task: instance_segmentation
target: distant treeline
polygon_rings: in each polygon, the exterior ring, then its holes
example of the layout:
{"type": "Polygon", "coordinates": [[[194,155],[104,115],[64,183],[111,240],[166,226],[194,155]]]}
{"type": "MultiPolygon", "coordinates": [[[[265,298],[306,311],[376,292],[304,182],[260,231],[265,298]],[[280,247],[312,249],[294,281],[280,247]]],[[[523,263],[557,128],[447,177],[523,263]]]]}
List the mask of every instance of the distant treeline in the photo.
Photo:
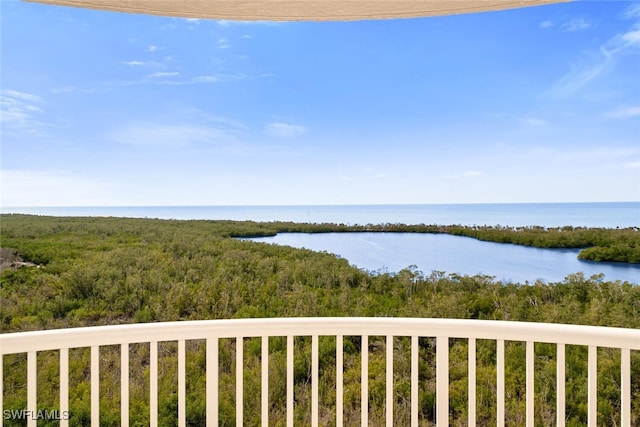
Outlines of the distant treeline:
{"type": "Polygon", "coordinates": [[[577,258],[584,260],[606,262],[640,263],[640,229],[633,227],[621,229],[575,227],[571,226],[557,227],[547,227],[535,226],[523,227],[489,226],[433,225],[378,224],[378,225],[313,224],[282,222],[274,222],[266,223],[246,222],[238,230],[233,227],[232,236],[239,237],[261,237],[290,232],[315,233],[340,232],[394,232],[417,233],[446,234],[470,237],[485,241],[514,244],[542,248],[582,249],[577,258]]]}
{"type": "MultiPolygon", "coordinates": [[[[462,276],[438,271],[422,272],[411,266],[395,274],[366,272],[331,254],[235,239],[229,237],[266,235],[279,232],[378,231],[484,233],[494,236],[550,236],[573,245],[626,241],[637,245],[637,231],[586,229],[519,229],[384,225],[362,227],[226,221],[192,221],[108,218],[83,218],[1,215],[0,246],[15,248],[23,259],[41,266],[4,271],[0,277],[0,332],[159,321],[241,318],[320,316],[385,316],[509,320],[640,328],[640,286],[573,273],[559,283],[508,283],[486,276],[462,276]]],[[[620,416],[620,351],[598,349],[598,425],[619,425],[620,416]]],[[[567,426],[587,425],[587,348],[567,346],[567,426]]],[[[555,346],[540,344],[536,345],[536,425],[551,426],[555,421],[555,346]]],[[[506,425],[524,425],[525,380],[524,343],[506,343],[505,370],[507,400],[506,425]]],[[[480,341],[477,348],[478,426],[496,425],[495,343],[480,341]]],[[[88,425],[90,411],[89,350],[70,350],[70,426],[88,425]]],[[[189,341],[187,349],[188,425],[205,425],[204,377],[205,343],[189,341]]],[[[119,349],[109,347],[101,348],[101,426],[119,426],[119,349]]],[[[177,360],[174,343],[160,343],[159,425],[174,426],[176,421],[177,360]]],[[[131,425],[148,425],[149,345],[130,345],[131,366],[143,366],[131,372],[131,425]]],[[[466,425],[466,340],[450,341],[450,425],[466,425]]],[[[360,424],[360,338],[345,337],[345,425],[360,424]]],[[[307,336],[296,339],[295,388],[296,398],[295,425],[310,424],[310,341],[307,336]]],[[[235,425],[234,374],[235,347],[231,339],[220,341],[220,425],[235,425]]],[[[334,418],[335,388],[335,339],[323,337],[320,342],[320,418],[330,424],[334,418]]],[[[260,340],[245,341],[245,425],[259,424],[260,340]]],[[[435,408],[434,341],[429,338],[420,339],[420,418],[432,426],[435,408]]],[[[382,337],[370,337],[370,419],[384,420],[385,343],[382,337]]],[[[26,356],[4,356],[4,409],[26,409],[26,356]]],[[[408,425],[410,388],[407,340],[398,337],[394,379],[396,425],[408,425]]],[[[53,410],[57,408],[58,352],[44,352],[38,356],[38,408],[53,410]]],[[[277,368],[269,382],[271,401],[270,418],[272,425],[283,425],[282,401],[286,385],[284,368],[277,368]]],[[[640,423],[640,352],[632,352],[632,425],[640,423]]],[[[282,339],[270,340],[270,358],[277,367],[286,359],[286,348],[282,339]]],[[[4,420],[5,426],[24,425],[18,421],[4,420]]]]}

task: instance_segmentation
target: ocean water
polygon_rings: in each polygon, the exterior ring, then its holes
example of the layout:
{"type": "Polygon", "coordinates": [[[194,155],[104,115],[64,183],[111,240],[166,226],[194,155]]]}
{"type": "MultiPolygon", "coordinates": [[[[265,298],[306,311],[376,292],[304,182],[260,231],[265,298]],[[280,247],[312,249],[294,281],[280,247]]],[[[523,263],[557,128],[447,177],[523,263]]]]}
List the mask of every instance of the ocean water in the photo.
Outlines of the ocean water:
{"type": "Polygon", "coordinates": [[[295,222],[361,224],[399,223],[412,224],[437,224],[530,226],[534,225],[552,227],[567,225],[593,227],[640,227],[640,202],[621,202],[619,203],[551,203],[505,204],[373,205],[285,206],[182,206],[112,207],[1,207],[2,213],[21,213],[41,215],[68,216],[102,216],[174,219],[219,219],[265,221],[291,221],[295,222]]]}
{"type": "MultiPolygon", "coordinates": [[[[2,208],[2,213],[19,213],[61,216],[98,216],[176,219],[283,221],[315,223],[376,224],[386,223],[527,226],[533,225],[551,227],[570,225],[575,226],[615,228],[640,227],[640,202],[615,203],[562,203],[411,205],[291,206],[194,206],[2,208]]],[[[403,233],[345,233],[311,234],[289,233],[258,240],[267,242],[330,252],[347,259],[351,264],[366,270],[395,272],[412,265],[427,274],[432,271],[463,274],[483,274],[495,277],[500,280],[531,283],[539,279],[549,282],[560,281],[570,274],[581,272],[588,276],[603,273],[606,280],[620,280],[640,284],[640,266],[616,263],[596,263],[577,260],[577,250],[543,249],[478,241],[474,239],[456,236],[403,233]]]]}

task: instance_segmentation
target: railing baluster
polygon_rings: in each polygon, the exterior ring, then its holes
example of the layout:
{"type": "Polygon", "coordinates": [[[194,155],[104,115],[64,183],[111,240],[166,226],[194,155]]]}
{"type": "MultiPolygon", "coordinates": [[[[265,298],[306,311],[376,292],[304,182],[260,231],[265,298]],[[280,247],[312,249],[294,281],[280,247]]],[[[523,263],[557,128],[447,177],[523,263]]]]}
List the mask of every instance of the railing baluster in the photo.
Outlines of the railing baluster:
{"type": "Polygon", "coordinates": [[[339,334],[336,338],[336,426],[339,427],[343,426],[343,336],[339,334]]]}
{"type": "Polygon", "coordinates": [[[393,404],[394,400],[393,389],[393,335],[387,335],[386,340],[386,427],[393,427],[393,404]]]}
{"type": "Polygon", "coordinates": [[[129,426],[129,347],[128,343],[121,344],[121,414],[121,426],[129,426]]]}
{"type": "Polygon", "coordinates": [[[468,426],[476,426],[476,342],[475,338],[469,338],[468,343],[468,426]]]}
{"type": "MultiPolygon", "coordinates": [[[[3,405],[3,395],[4,391],[3,378],[3,362],[4,354],[1,350],[0,353],[0,410],[3,410],[4,406],[3,405]]],[[[3,425],[4,416],[0,416],[0,427],[4,426],[3,425]]]]}
{"type": "Polygon", "coordinates": [[[621,349],[621,427],[630,427],[631,423],[631,386],[630,381],[631,377],[630,364],[630,349],[621,349]]]}
{"type": "Polygon", "coordinates": [[[588,349],[588,427],[596,427],[597,423],[597,346],[589,346],[588,349]]]}
{"type": "Polygon", "coordinates": [[[314,427],[318,427],[318,387],[319,375],[318,363],[319,365],[318,356],[318,336],[313,334],[312,339],[312,380],[312,413],[311,411],[312,425],[314,427]]]}
{"type": "Polygon", "coordinates": [[[436,338],[436,425],[440,427],[448,426],[449,420],[449,341],[448,337],[440,336],[436,338]]]}
{"type": "MultiPolygon", "coordinates": [[[[620,426],[630,427],[632,423],[632,391],[631,362],[632,351],[640,350],[638,330],[562,325],[511,324],[500,322],[469,325],[462,321],[435,319],[384,319],[390,323],[397,323],[398,329],[393,329],[379,320],[367,319],[353,319],[353,324],[345,325],[345,321],[326,318],[327,330],[314,319],[301,320],[302,328],[292,327],[290,320],[263,319],[259,322],[272,323],[275,327],[251,329],[257,322],[229,322],[211,323],[207,321],[191,323],[179,333],[173,333],[183,326],[148,325],[149,353],[149,426],[158,427],[158,405],[159,343],[177,341],[178,395],[177,426],[186,426],[186,368],[187,360],[186,341],[191,340],[206,340],[206,426],[213,427],[219,423],[219,337],[236,337],[236,425],[243,426],[244,394],[244,336],[261,336],[261,418],[263,427],[269,425],[269,335],[252,335],[256,330],[287,338],[286,426],[293,426],[295,413],[294,362],[295,336],[311,336],[311,426],[320,425],[319,378],[319,339],[335,330],[361,338],[361,426],[369,425],[369,337],[385,335],[385,425],[394,426],[395,391],[394,386],[394,338],[405,333],[411,337],[411,426],[419,426],[420,414],[420,346],[419,335],[433,324],[436,347],[436,422],[438,426],[447,425],[450,416],[449,389],[450,336],[458,337],[464,326],[468,327],[468,425],[475,425],[477,416],[477,339],[496,340],[496,417],[498,426],[504,426],[507,420],[505,394],[505,341],[526,342],[526,413],[524,425],[534,427],[536,420],[536,342],[556,343],[556,426],[564,427],[566,423],[566,345],[587,347],[588,426],[595,426],[598,421],[598,347],[620,348],[620,426]]],[[[26,426],[35,426],[42,412],[38,412],[38,353],[44,351],[59,351],[59,411],[61,427],[68,427],[70,380],[70,347],[90,349],[90,389],[91,425],[100,425],[100,350],[102,346],[120,345],[120,425],[130,425],[131,343],[147,331],[138,325],[95,327],[95,332],[83,330],[39,331],[37,335],[30,333],[0,334],[0,407],[3,411],[0,427],[7,416],[3,406],[4,378],[4,354],[26,354],[26,407],[9,416],[27,417],[26,426]]],[[[344,425],[344,335],[336,335],[336,426],[344,425]]]]}
{"type": "Polygon", "coordinates": [[[566,412],[565,407],[565,397],[566,392],[565,373],[566,366],[565,363],[565,343],[558,343],[556,349],[557,353],[556,362],[556,386],[557,390],[556,401],[556,425],[559,427],[565,427],[565,416],[566,412]]]}
{"type": "Polygon", "coordinates": [[[243,337],[237,337],[236,340],[236,427],[243,427],[243,360],[243,337]]]}
{"type": "Polygon", "coordinates": [[[368,335],[362,335],[361,342],[361,426],[364,427],[368,426],[368,335]]]}
{"type": "Polygon", "coordinates": [[[526,345],[526,427],[534,427],[534,401],[535,397],[534,368],[535,368],[534,361],[535,351],[533,342],[527,340],[526,345]]]}
{"type": "Polygon", "coordinates": [[[261,420],[262,426],[268,426],[269,404],[269,384],[268,380],[269,376],[269,336],[262,336],[261,345],[261,363],[262,373],[261,382],[261,420]]]}
{"type": "Polygon", "coordinates": [[[206,423],[207,427],[218,427],[218,398],[219,356],[219,342],[217,337],[212,337],[206,339],[206,423]]]}
{"type": "Polygon", "coordinates": [[[150,417],[150,427],[157,427],[158,423],[158,341],[150,342],[150,417]]]}
{"type": "Polygon", "coordinates": [[[286,406],[287,412],[287,427],[293,427],[294,403],[293,399],[294,397],[294,369],[293,371],[294,363],[294,343],[293,336],[289,335],[287,338],[287,402],[286,406]]]}
{"type": "Polygon", "coordinates": [[[504,340],[499,339],[497,342],[496,369],[497,375],[497,423],[498,427],[504,427],[505,423],[505,388],[504,365],[504,340]]]}
{"type": "Polygon", "coordinates": [[[411,427],[418,427],[418,399],[419,395],[418,384],[418,374],[419,368],[418,357],[419,353],[418,348],[418,336],[412,336],[411,339],[411,427]]]}
{"type": "Polygon", "coordinates": [[[92,346],[91,349],[91,422],[92,426],[99,426],[100,411],[99,380],[99,346],[92,346]]]}
{"type": "Polygon", "coordinates": [[[178,427],[186,427],[186,355],[185,340],[178,340],[178,427]]]}
{"type": "Polygon", "coordinates": [[[59,356],[60,360],[60,417],[61,415],[60,423],[60,427],[68,427],[69,421],[68,417],[69,411],[69,363],[68,348],[61,348],[59,356]]]}
{"type": "Polygon", "coordinates": [[[36,420],[33,415],[36,414],[37,408],[37,354],[34,350],[27,353],[27,403],[27,408],[30,412],[27,422],[27,427],[36,427],[36,420]]]}

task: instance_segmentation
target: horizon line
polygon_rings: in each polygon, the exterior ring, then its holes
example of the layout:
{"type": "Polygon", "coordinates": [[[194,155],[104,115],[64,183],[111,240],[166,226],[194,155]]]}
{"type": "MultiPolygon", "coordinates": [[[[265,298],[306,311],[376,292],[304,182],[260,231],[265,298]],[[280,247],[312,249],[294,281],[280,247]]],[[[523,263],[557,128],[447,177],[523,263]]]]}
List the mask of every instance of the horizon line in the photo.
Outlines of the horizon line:
{"type": "Polygon", "coordinates": [[[430,203],[358,203],[350,204],[346,203],[322,204],[233,204],[207,205],[186,204],[166,205],[53,205],[29,206],[25,205],[21,206],[0,206],[0,213],[7,209],[38,208],[38,209],[59,208],[182,208],[189,208],[206,207],[221,208],[244,207],[319,207],[362,206],[431,206],[454,205],[509,205],[554,204],[603,204],[640,203],[640,200],[620,201],[596,201],[538,202],[452,202],[430,203]]]}

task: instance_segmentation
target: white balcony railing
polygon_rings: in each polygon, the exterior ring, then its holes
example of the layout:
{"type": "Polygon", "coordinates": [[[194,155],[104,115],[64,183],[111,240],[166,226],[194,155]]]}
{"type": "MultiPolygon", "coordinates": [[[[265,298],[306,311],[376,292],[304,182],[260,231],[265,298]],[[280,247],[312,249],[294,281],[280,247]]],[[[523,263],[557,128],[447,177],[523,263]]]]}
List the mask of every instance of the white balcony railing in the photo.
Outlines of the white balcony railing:
{"type": "MultiPolygon", "coordinates": [[[[261,337],[261,425],[269,424],[269,337],[286,337],[286,424],[292,427],[294,419],[294,337],[311,336],[311,425],[319,426],[318,355],[318,338],[324,336],[336,337],[335,425],[343,425],[343,337],[361,337],[361,384],[361,402],[369,402],[369,337],[386,337],[386,406],[384,412],[387,426],[394,425],[393,381],[394,337],[411,337],[410,366],[410,424],[417,427],[419,421],[418,392],[419,337],[435,338],[436,403],[435,420],[438,427],[449,424],[449,339],[468,339],[468,425],[476,425],[476,340],[494,340],[496,344],[496,416],[498,427],[505,424],[505,341],[526,342],[526,426],[534,426],[534,370],[535,356],[534,343],[556,344],[556,425],[565,426],[565,345],[588,346],[588,426],[595,426],[597,421],[597,348],[604,347],[620,349],[620,424],[627,427],[631,426],[631,351],[640,350],[640,330],[584,326],[517,322],[470,320],[395,318],[276,318],[272,319],[212,320],[108,326],[0,334],[0,355],[27,353],[27,411],[37,411],[37,352],[59,350],[60,412],[69,411],[69,349],[90,348],[91,425],[99,426],[100,412],[100,346],[120,346],[120,372],[130,372],[129,344],[149,343],[149,424],[153,427],[158,425],[158,342],[177,342],[178,376],[178,426],[186,426],[186,395],[185,344],[191,340],[204,340],[206,344],[206,426],[217,426],[219,419],[219,346],[220,339],[236,339],[236,378],[243,378],[243,338],[261,337]]],[[[129,425],[129,375],[120,375],[121,425],[129,425]]],[[[243,381],[236,381],[236,425],[243,426],[243,381]]],[[[369,425],[368,403],[361,406],[361,426],[369,425]]],[[[36,426],[37,419],[27,418],[27,426],[36,426]]],[[[0,356],[0,384],[2,384],[2,360],[0,356]]],[[[68,420],[61,419],[60,426],[68,426],[68,420]]],[[[3,395],[0,389],[0,409],[3,395]]]]}

